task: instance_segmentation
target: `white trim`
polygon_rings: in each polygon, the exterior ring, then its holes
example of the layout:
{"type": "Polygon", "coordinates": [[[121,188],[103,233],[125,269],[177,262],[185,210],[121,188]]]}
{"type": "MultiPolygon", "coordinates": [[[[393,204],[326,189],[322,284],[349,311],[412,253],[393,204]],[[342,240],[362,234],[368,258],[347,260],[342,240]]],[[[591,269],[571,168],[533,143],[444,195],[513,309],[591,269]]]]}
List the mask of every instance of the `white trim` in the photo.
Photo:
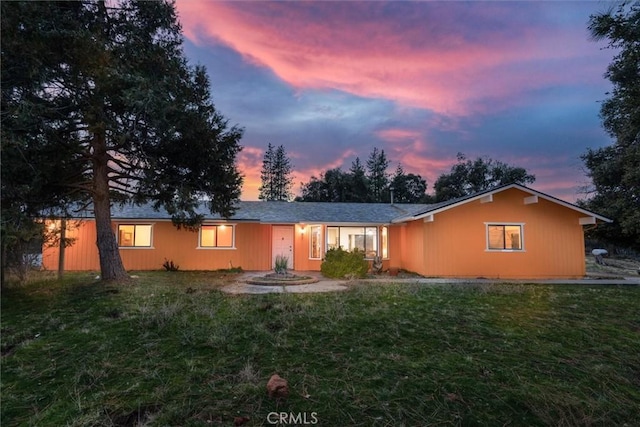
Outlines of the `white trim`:
{"type": "Polygon", "coordinates": [[[434,222],[434,215],[433,214],[425,216],[423,220],[425,223],[434,222]]]}
{"type": "Polygon", "coordinates": [[[397,223],[416,220],[425,218],[427,216],[436,214],[459,206],[468,203],[481,199],[489,195],[493,195],[514,188],[546,200],[555,203],[573,210],[595,218],[604,222],[613,222],[613,220],[594,213],[580,207],[521,185],[519,184],[511,184],[506,186],[470,197],[443,207],[428,211],[418,215],[411,215],[399,217],[392,220],[392,223],[397,223]]]}
{"type": "Polygon", "coordinates": [[[499,252],[518,253],[526,251],[525,244],[525,223],[517,222],[510,222],[492,221],[490,222],[484,222],[485,228],[485,252],[499,252]],[[488,226],[519,226],[521,231],[520,236],[521,249],[491,249],[489,246],[489,233],[488,226]]]}
{"type": "Polygon", "coordinates": [[[308,254],[309,256],[308,260],[322,260],[323,256],[323,234],[324,236],[323,229],[323,224],[314,224],[305,226],[309,229],[308,237],[309,243],[309,250],[308,254]],[[320,244],[319,253],[320,251],[319,257],[311,257],[312,251],[312,239],[311,237],[313,233],[312,229],[315,227],[320,227],[320,244]]]}
{"type": "Polygon", "coordinates": [[[198,237],[196,249],[203,250],[232,250],[236,249],[235,243],[236,231],[235,227],[236,223],[225,223],[203,222],[198,229],[198,237]],[[201,241],[202,237],[201,235],[203,226],[214,226],[221,227],[219,226],[231,227],[232,231],[232,239],[231,246],[201,246],[201,241]]]}
{"type": "MultiPolygon", "coordinates": [[[[331,249],[328,246],[328,232],[330,227],[338,228],[338,239],[340,239],[340,228],[363,228],[366,237],[366,228],[371,228],[375,229],[376,251],[376,256],[380,255],[380,232],[379,225],[352,225],[325,225],[324,253],[331,249]]],[[[374,257],[366,257],[366,242],[365,240],[365,260],[372,260],[374,257]]],[[[389,238],[390,233],[389,229],[387,225],[380,225],[382,226],[386,226],[388,234],[386,238],[389,238]]],[[[348,251],[348,249],[343,248],[343,250],[348,251]]],[[[341,245],[338,247],[342,247],[341,245]]]]}
{"type": "Polygon", "coordinates": [[[480,199],[480,204],[489,203],[493,202],[493,194],[488,194],[480,199]]]}
{"type": "MultiPolygon", "coordinates": [[[[111,221],[116,225],[115,235],[118,249],[128,249],[126,250],[134,249],[138,250],[140,249],[147,250],[151,249],[155,249],[154,244],[154,227],[155,223],[146,221],[117,222],[111,221]],[[120,233],[119,226],[142,226],[146,225],[150,226],[150,246],[120,246],[120,233]]],[[[134,237],[134,244],[135,242],[135,235],[134,237]]]]}
{"type": "Polygon", "coordinates": [[[591,217],[580,217],[579,220],[579,225],[589,225],[596,224],[596,218],[593,216],[589,216],[591,217]]]}

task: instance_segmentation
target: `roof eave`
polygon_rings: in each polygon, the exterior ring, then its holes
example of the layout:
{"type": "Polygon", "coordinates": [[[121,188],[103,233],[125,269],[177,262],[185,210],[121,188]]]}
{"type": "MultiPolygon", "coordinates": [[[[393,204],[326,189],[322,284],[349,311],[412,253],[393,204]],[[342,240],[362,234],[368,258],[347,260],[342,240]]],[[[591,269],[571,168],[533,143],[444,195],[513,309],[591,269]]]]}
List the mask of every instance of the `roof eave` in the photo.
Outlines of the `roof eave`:
{"type": "Polygon", "coordinates": [[[515,188],[533,195],[535,195],[549,201],[556,203],[594,218],[603,222],[611,223],[613,220],[570,203],[538,191],[519,184],[514,183],[498,187],[478,193],[467,198],[436,208],[432,210],[428,210],[418,215],[399,217],[393,220],[392,223],[397,223],[417,220],[425,218],[470,202],[484,198],[490,195],[493,195],[509,189],[515,188]]]}

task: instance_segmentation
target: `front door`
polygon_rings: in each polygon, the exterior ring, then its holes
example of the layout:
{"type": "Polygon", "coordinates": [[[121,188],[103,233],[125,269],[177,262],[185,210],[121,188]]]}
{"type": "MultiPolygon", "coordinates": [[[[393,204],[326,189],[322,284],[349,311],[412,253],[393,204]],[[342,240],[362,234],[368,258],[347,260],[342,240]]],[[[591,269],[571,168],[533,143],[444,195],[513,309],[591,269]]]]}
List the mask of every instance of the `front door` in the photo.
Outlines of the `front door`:
{"type": "Polygon", "coordinates": [[[272,226],[272,233],[273,238],[272,243],[272,263],[271,267],[274,268],[276,256],[280,255],[288,257],[288,268],[292,269],[294,264],[293,261],[293,250],[294,226],[272,226]]]}

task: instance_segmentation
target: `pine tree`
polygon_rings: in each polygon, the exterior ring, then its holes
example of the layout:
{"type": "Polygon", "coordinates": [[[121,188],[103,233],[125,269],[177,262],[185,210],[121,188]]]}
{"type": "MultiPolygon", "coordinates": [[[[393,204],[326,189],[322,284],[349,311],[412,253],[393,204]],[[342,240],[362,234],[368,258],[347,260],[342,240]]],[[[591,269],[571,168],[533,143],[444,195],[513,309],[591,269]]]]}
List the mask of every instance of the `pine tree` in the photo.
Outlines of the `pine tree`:
{"type": "Polygon", "coordinates": [[[269,143],[264,155],[263,158],[261,173],[261,185],[259,189],[259,199],[267,201],[274,200],[273,196],[275,193],[275,186],[274,188],[275,180],[274,176],[275,174],[275,156],[274,147],[269,143]]]}
{"type": "MultiPolygon", "coordinates": [[[[3,159],[32,153],[24,167],[34,171],[48,170],[54,160],[59,166],[59,173],[41,173],[41,186],[56,189],[43,201],[45,205],[64,206],[65,201],[82,201],[91,205],[95,217],[101,273],[103,280],[123,279],[127,277],[112,227],[110,209],[113,202],[152,202],[156,208],[166,208],[177,226],[196,227],[203,219],[196,209],[205,198],[209,211],[230,216],[239,197],[242,179],[235,166],[242,130],[232,126],[215,110],[211,98],[205,68],[189,66],[182,50],[182,36],[173,3],[168,1],[151,2],[130,0],[114,3],[86,0],[81,2],[2,2],[2,97],[3,159]]],[[[7,174],[3,164],[2,175],[3,187],[16,181],[7,174]]],[[[21,194],[28,196],[37,188],[13,186],[21,194]]],[[[7,201],[3,192],[2,206],[7,201]]]]}
{"type": "Polygon", "coordinates": [[[384,150],[379,150],[374,147],[367,161],[367,167],[369,186],[369,192],[372,202],[383,202],[385,193],[388,189],[389,181],[389,177],[387,170],[389,163],[386,157],[384,150]]]}
{"type": "Polygon", "coordinates": [[[259,199],[267,201],[289,201],[292,197],[291,189],[293,184],[293,180],[291,176],[292,171],[292,167],[283,145],[278,146],[274,152],[274,147],[269,143],[263,159],[263,164],[261,172],[261,186],[259,189],[259,199]]]}
{"type": "Polygon", "coordinates": [[[615,55],[605,74],[613,86],[610,97],[603,102],[600,113],[604,128],[614,140],[612,145],[589,150],[581,156],[593,185],[589,190],[590,199],[581,202],[588,208],[614,219],[614,223],[601,226],[589,231],[593,236],[611,243],[640,250],[640,37],[640,1],[631,3],[621,2],[616,8],[604,13],[590,16],[589,31],[595,40],[608,40],[607,47],[615,50],[615,55]]]}
{"type": "Polygon", "coordinates": [[[350,186],[350,193],[349,202],[368,202],[369,198],[368,189],[368,182],[365,169],[361,162],[359,157],[357,157],[352,163],[350,170],[349,169],[351,183],[350,186]]]}

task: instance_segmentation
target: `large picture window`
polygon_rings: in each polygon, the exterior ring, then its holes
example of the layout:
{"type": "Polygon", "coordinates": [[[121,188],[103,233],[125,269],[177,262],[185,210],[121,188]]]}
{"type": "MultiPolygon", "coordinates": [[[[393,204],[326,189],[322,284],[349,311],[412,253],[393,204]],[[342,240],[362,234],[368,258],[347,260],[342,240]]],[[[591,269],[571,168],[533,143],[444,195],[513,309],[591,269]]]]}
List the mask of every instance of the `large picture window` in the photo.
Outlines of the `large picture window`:
{"type": "Polygon", "coordinates": [[[377,255],[378,249],[378,233],[377,227],[343,227],[331,226],[327,228],[327,249],[334,249],[340,247],[344,250],[349,251],[353,251],[357,249],[365,252],[365,258],[372,258],[377,255]]]}
{"type": "Polygon", "coordinates": [[[205,225],[201,226],[199,240],[199,247],[204,248],[231,248],[234,244],[234,238],[233,234],[234,228],[232,225],[221,224],[223,225],[205,225]]]}
{"type": "Polygon", "coordinates": [[[523,250],[523,236],[522,231],[523,227],[522,224],[487,224],[487,242],[489,250],[523,250]]]}
{"type": "Polygon", "coordinates": [[[309,259],[322,259],[322,226],[311,226],[310,229],[311,230],[310,235],[310,250],[309,259]]]}
{"type": "Polygon", "coordinates": [[[148,224],[122,224],[118,226],[118,243],[119,247],[151,247],[152,243],[152,225],[148,224]]]}

